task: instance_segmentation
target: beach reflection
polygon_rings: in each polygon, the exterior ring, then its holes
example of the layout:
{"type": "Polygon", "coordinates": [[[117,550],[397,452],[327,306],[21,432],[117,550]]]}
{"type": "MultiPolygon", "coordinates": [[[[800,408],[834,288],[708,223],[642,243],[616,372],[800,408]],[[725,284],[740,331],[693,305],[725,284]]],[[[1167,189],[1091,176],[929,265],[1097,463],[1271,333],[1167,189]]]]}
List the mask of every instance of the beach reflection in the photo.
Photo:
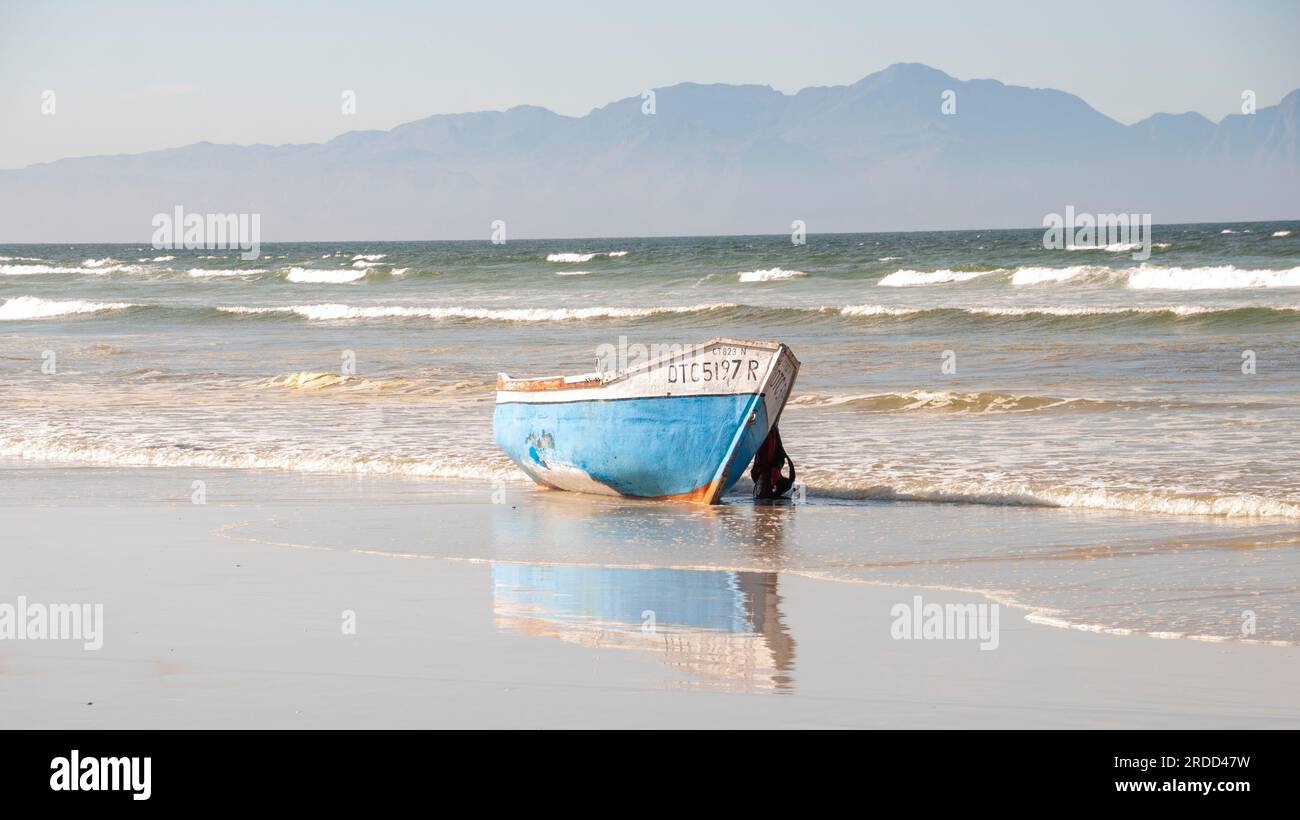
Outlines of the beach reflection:
{"type": "Polygon", "coordinates": [[[496,508],[493,520],[494,616],[498,629],[608,649],[630,649],[652,654],[673,672],[672,685],[784,691],[792,685],[796,644],[783,622],[777,572],[785,563],[787,531],[794,517],[792,508],[747,503],[707,507],[610,499],[566,493],[538,493],[529,505],[496,508]]]}
{"type": "Polygon", "coordinates": [[[792,683],[795,643],[782,623],[777,573],[702,570],[652,569],[499,563],[492,565],[495,622],[498,629],[545,638],[554,638],[597,648],[638,650],[654,654],[670,669],[685,676],[673,683],[728,688],[786,690],[792,683]]]}

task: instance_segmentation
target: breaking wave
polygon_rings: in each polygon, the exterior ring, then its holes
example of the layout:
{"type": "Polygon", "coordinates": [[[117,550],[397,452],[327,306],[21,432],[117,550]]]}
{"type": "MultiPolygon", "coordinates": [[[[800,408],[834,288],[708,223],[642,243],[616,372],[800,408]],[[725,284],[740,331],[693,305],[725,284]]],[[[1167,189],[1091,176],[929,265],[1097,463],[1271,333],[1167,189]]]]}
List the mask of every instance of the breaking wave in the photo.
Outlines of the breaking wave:
{"type": "Polygon", "coordinates": [[[689,314],[738,307],[728,303],[718,303],[675,307],[637,308],[605,307],[579,308],[521,308],[489,309],[485,308],[384,306],[362,307],[339,304],[300,305],[284,307],[222,307],[217,310],[229,313],[248,315],[263,315],[272,314],[295,315],[314,321],[332,321],[401,318],[419,318],[452,320],[457,319],[532,323],[541,322],[557,322],[592,319],[626,319],[641,318],[664,314],[689,314]]]}
{"type": "Polygon", "coordinates": [[[935,503],[962,503],[998,506],[1038,506],[1232,518],[1300,518],[1300,500],[1272,497],[1249,493],[1184,493],[1155,490],[1138,491],[1089,487],[1054,486],[1011,481],[936,481],[890,477],[840,476],[808,470],[808,494],[857,500],[915,501],[935,503]]]}
{"type": "Polygon", "coordinates": [[[612,251],[608,252],[593,252],[589,253],[569,252],[551,253],[546,256],[546,261],[556,263],[574,263],[587,262],[598,256],[604,256],[612,258],[621,257],[627,255],[628,251],[612,251]]]}
{"type": "Polygon", "coordinates": [[[888,287],[906,287],[948,283],[963,282],[987,275],[995,271],[955,271],[946,269],[932,272],[925,272],[913,270],[899,270],[882,278],[876,285],[888,287]]]}
{"type": "Polygon", "coordinates": [[[1023,267],[1017,269],[1013,272],[1011,281],[1014,286],[1021,286],[1068,281],[1091,271],[1100,270],[1086,266],[1072,266],[1063,268],[1023,267]]]}
{"type": "Polygon", "coordinates": [[[190,277],[196,278],[231,277],[266,273],[265,269],[192,269],[187,272],[190,277]]]}
{"type": "Polygon", "coordinates": [[[740,282],[761,282],[782,280],[808,276],[805,272],[794,270],[787,270],[778,268],[739,272],[738,277],[740,282]]]}
{"type": "Polygon", "coordinates": [[[342,269],[338,270],[321,270],[292,267],[286,278],[289,282],[302,283],[337,284],[349,283],[364,279],[367,274],[365,270],[342,269]]]}
{"type": "Polygon", "coordinates": [[[526,478],[502,456],[439,458],[402,457],[383,454],[312,452],[298,446],[272,446],[255,449],[240,447],[201,449],[190,447],[111,442],[101,437],[69,432],[55,432],[38,435],[0,434],[0,456],[31,460],[117,466],[189,467],[299,471],[315,473],[343,473],[431,478],[522,481],[526,478]]]}
{"type": "MultiPolygon", "coordinates": [[[[1062,409],[1107,411],[1149,405],[1150,402],[1010,394],[995,392],[964,393],[948,391],[910,390],[912,391],[857,395],[835,395],[819,393],[801,394],[790,400],[788,406],[818,408],[837,407],[876,412],[904,412],[917,411],[951,413],[981,413],[1024,412],[1062,409]]],[[[1168,407],[1170,402],[1159,402],[1157,406],[1168,407]]]]}
{"type": "Polygon", "coordinates": [[[36,297],[24,296],[9,299],[0,305],[0,321],[15,321],[52,318],[56,317],[119,310],[137,306],[129,303],[104,303],[79,300],[47,300],[36,297]]]}
{"type": "Polygon", "coordinates": [[[823,308],[824,311],[835,311],[845,317],[865,317],[882,316],[899,317],[920,314],[926,312],[922,309],[916,308],[901,308],[878,305],[853,305],[837,308],[823,308]]]}
{"type": "Polygon", "coordinates": [[[103,268],[79,266],[74,267],[43,264],[20,264],[16,265],[0,265],[0,275],[8,275],[12,276],[27,275],[60,274],[100,274],[109,272],[116,268],[103,268]]]}
{"type": "Polygon", "coordinates": [[[1157,268],[1144,266],[1129,272],[1128,287],[1136,289],[1194,290],[1300,287],[1300,267],[1283,270],[1243,270],[1231,265],[1214,267],[1180,268],[1157,268]]]}
{"type": "Polygon", "coordinates": [[[876,284],[888,287],[906,287],[960,283],[987,276],[1009,277],[1010,284],[1015,287],[1063,283],[1122,283],[1132,289],[1201,290],[1222,290],[1300,287],[1300,268],[1282,269],[1240,269],[1232,265],[1184,268],[1180,267],[1157,267],[1144,264],[1137,267],[1117,268],[1092,265],[1080,265],[1059,267],[1023,266],[1010,270],[1002,269],[976,272],[946,270],[931,271],[899,270],[884,277],[876,284]]]}

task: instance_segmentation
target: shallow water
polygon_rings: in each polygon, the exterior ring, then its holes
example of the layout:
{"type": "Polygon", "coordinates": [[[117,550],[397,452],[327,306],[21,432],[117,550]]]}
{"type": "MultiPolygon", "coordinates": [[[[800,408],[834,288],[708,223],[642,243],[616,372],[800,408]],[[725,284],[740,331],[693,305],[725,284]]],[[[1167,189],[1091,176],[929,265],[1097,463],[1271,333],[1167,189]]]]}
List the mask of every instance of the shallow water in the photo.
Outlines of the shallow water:
{"type": "MultiPolygon", "coordinates": [[[[1247,595],[1276,602],[1275,624],[1296,621],[1294,542],[1300,519],[1300,236],[1293,222],[1155,227],[1152,258],[1137,262],[1126,249],[1044,251],[1039,230],[813,236],[801,247],[780,236],[484,242],[276,244],[246,263],[233,251],[157,251],[146,246],[0,246],[0,456],[43,462],[278,469],[516,482],[522,479],[490,440],[495,373],[534,375],[590,371],[599,348],[691,344],[719,334],[789,343],[804,364],[781,429],[817,516],[923,510],[899,520],[902,545],[885,560],[858,541],[807,543],[781,567],[863,578],[1007,591],[1068,622],[1139,631],[1238,637],[1225,623],[1247,595]],[[998,522],[972,518],[974,508],[900,505],[899,500],[974,502],[999,515],[1032,515],[1024,508],[1063,507],[1084,518],[1052,513],[1006,544],[998,522]],[[1099,580],[1079,568],[1117,565],[1048,559],[1059,554],[1091,557],[1097,548],[1132,565],[1136,578],[1099,580]],[[1219,605],[1207,594],[1155,599],[1179,587],[1228,590],[1219,605]],[[951,538],[922,543],[912,536],[933,527],[939,515],[951,538]],[[990,526],[982,538],[958,539],[973,526],[990,526]],[[1087,516],[1119,516],[1116,530],[1087,516]]],[[[650,515],[633,504],[635,526],[618,536],[647,550],[650,515]]],[[[1269,640],[1296,640],[1290,626],[1276,628],[1269,640]]]]}

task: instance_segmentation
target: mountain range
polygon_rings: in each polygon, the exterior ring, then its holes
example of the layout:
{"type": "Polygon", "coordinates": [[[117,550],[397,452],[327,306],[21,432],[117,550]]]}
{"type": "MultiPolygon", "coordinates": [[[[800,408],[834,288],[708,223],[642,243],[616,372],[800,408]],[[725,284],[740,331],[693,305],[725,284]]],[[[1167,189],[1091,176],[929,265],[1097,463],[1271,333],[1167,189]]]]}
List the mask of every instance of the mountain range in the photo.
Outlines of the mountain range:
{"type": "Polygon", "coordinates": [[[239,146],[202,143],[146,153],[68,159],[0,172],[0,242],[149,241],[155,213],[261,213],[262,241],[488,239],[494,220],[505,220],[508,238],[785,233],[797,219],[816,232],[1032,227],[1070,205],[1090,213],[1150,213],[1156,223],[1296,218],[1300,213],[1300,89],[1285,96],[1278,104],[1213,122],[1198,114],[1157,114],[1133,125],[1118,124],[1070,93],[956,78],[922,64],[896,64],[850,85],[807,88],[789,96],[766,86],[685,83],[653,90],[653,114],[641,93],[572,118],[530,105],[499,111],[432,116],[387,130],[352,131],[320,144],[239,146]]]}

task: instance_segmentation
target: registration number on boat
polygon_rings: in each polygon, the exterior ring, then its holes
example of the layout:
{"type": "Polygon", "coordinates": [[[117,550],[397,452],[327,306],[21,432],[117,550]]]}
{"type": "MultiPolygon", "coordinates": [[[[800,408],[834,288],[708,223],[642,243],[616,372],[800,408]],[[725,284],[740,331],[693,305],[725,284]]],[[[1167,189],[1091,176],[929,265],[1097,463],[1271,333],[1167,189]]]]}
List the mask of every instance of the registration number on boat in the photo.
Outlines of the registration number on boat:
{"type": "Polygon", "coordinates": [[[760,377],[760,361],[756,358],[739,358],[725,359],[715,361],[707,359],[668,365],[667,379],[670,384],[687,383],[698,383],[718,381],[730,381],[744,378],[750,381],[758,381],[760,377]]]}

